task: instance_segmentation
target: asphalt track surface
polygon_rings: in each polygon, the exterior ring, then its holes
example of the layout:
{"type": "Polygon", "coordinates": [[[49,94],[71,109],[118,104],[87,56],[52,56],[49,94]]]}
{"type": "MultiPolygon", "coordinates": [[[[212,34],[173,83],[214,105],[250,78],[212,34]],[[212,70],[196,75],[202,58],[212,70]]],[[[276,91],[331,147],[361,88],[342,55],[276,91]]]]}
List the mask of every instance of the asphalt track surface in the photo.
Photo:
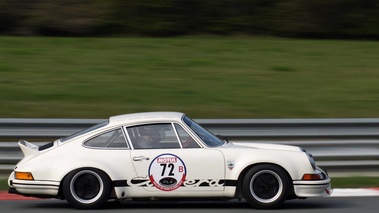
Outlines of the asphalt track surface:
{"type": "Polygon", "coordinates": [[[125,202],[121,203],[115,202],[108,202],[103,208],[96,210],[83,210],[79,211],[73,208],[65,201],[53,199],[19,200],[0,200],[0,213],[35,213],[52,212],[56,213],[79,212],[89,212],[116,213],[120,212],[137,213],[165,213],[169,212],[182,213],[189,213],[193,212],[200,213],[228,213],[235,212],[242,213],[247,212],[251,213],[268,212],[297,212],[318,213],[355,213],[359,212],[370,213],[377,213],[379,208],[379,196],[365,196],[363,197],[335,197],[309,198],[305,200],[293,200],[287,201],[282,205],[280,209],[270,210],[262,210],[252,209],[246,202],[242,201],[234,200],[226,202],[153,202],[125,202]]]}

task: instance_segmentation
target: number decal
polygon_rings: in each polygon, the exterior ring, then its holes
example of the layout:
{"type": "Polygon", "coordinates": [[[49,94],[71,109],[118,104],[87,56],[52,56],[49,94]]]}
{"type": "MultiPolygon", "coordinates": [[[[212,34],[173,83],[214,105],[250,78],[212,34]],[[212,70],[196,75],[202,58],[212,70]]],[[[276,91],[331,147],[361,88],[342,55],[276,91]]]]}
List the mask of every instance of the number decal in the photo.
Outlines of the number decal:
{"type": "Polygon", "coordinates": [[[169,176],[174,176],[173,169],[174,171],[174,164],[168,164],[168,168],[169,166],[170,168],[169,176]]]}
{"type": "Polygon", "coordinates": [[[164,176],[167,164],[160,164],[160,166],[164,166],[163,167],[162,171],[161,176],[164,176]]]}
{"type": "Polygon", "coordinates": [[[169,176],[174,176],[173,169],[174,171],[174,164],[170,163],[171,164],[161,164],[159,165],[163,167],[162,171],[161,176],[164,176],[166,169],[166,167],[169,167],[170,171],[168,175],[169,176]]]}
{"type": "Polygon", "coordinates": [[[152,184],[157,188],[164,191],[170,191],[174,190],[178,188],[182,185],[185,180],[186,176],[186,168],[184,162],[177,156],[173,154],[162,154],[153,159],[149,167],[149,178],[152,184]]]}

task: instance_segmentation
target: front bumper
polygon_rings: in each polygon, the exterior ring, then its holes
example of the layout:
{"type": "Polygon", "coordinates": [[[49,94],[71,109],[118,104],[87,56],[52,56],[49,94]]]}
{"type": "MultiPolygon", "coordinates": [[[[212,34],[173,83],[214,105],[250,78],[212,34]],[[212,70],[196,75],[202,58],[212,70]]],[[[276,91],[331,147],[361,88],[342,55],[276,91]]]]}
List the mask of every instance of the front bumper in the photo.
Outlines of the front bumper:
{"type": "Polygon", "coordinates": [[[332,193],[331,179],[328,176],[326,172],[319,168],[318,167],[316,172],[320,172],[324,175],[325,179],[321,180],[316,180],[308,181],[301,180],[293,181],[294,189],[294,191],[297,197],[315,197],[326,196],[330,196],[332,193]]]}

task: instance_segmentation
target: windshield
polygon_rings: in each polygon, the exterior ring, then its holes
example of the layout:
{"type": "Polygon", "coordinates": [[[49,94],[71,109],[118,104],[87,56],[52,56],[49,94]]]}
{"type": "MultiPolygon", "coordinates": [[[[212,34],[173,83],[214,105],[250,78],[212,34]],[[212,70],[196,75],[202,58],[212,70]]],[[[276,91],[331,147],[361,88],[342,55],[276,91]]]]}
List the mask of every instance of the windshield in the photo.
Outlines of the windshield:
{"type": "Polygon", "coordinates": [[[217,137],[202,127],[194,121],[189,118],[186,115],[183,119],[184,122],[201,138],[203,142],[207,144],[208,146],[213,147],[220,146],[224,144],[224,141],[221,140],[217,137]]]}
{"type": "Polygon", "coordinates": [[[100,123],[89,128],[82,130],[71,135],[60,139],[61,142],[64,142],[73,138],[89,132],[102,127],[106,126],[108,123],[108,121],[107,121],[100,123]]]}

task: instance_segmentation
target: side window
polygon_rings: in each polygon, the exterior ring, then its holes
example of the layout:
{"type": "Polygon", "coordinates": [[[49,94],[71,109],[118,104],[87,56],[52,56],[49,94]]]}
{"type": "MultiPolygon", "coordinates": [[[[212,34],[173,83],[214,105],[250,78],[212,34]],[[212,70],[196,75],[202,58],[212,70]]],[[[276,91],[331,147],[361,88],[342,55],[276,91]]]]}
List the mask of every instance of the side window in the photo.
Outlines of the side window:
{"type": "Polygon", "coordinates": [[[127,131],[134,148],[137,149],[148,149],[171,148],[181,148],[177,138],[173,127],[171,123],[166,124],[155,124],[141,125],[127,128],[127,131]]]}
{"type": "Polygon", "coordinates": [[[94,148],[126,148],[128,147],[124,136],[121,129],[117,129],[117,130],[110,131],[102,134],[89,140],[84,143],[84,146],[94,148]]]}
{"type": "Polygon", "coordinates": [[[181,126],[177,124],[175,124],[175,127],[179,136],[180,142],[182,143],[182,147],[185,148],[200,148],[200,147],[196,142],[181,126]]]}

